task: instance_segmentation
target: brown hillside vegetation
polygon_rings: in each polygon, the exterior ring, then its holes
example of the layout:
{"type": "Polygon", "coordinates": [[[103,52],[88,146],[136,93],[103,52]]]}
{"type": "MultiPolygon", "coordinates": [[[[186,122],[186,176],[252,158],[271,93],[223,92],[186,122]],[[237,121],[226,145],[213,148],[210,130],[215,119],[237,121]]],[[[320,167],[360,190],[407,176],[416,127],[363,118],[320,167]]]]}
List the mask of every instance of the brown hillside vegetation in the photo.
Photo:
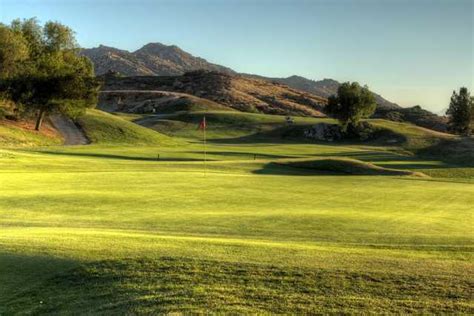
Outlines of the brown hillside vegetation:
{"type": "Polygon", "coordinates": [[[142,90],[114,90],[110,91],[102,91],[99,96],[98,108],[108,112],[118,112],[143,114],[162,113],[185,111],[203,111],[207,110],[218,111],[236,111],[233,109],[222,105],[210,100],[201,98],[188,94],[168,91],[142,90]]]}
{"type": "Polygon", "coordinates": [[[250,112],[257,112],[270,114],[293,115],[312,116],[316,117],[323,116],[322,110],[327,99],[290,88],[286,86],[261,80],[248,78],[210,71],[195,71],[179,76],[146,76],[128,77],[104,76],[103,91],[116,90],[157,90],[184,93],[210,100],[241,111],[250,112]]]}

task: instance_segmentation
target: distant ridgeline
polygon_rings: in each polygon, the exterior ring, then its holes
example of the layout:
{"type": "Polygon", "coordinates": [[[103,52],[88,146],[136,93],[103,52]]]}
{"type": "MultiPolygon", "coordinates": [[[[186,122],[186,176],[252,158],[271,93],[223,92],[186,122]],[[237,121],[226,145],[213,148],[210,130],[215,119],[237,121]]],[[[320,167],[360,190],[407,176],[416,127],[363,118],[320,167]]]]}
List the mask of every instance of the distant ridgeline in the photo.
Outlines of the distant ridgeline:
{"type": "MultiPolygon", "coordinates": [[[[196,57],[173,45],[168,46],[160,43],[150,43],[135,51],[131,52],[101,45],[97,48],[83,49],[82,54],[90,58],[94,64],[96,74],[103,77],[105,84],[103,90],[160,90],[183,93],[210,100],[241,111],[288,115],[323,116],[327,97],[336,93],[340,83],[331,79],[316,81],[298,76],[291,76],[287,78],[270,78],[262,76],[247,74],[239,74],[230,68],[211,63],[202,58],[196,57]]],[[[410,108],[403,108],[375,93],[378,108],[374,116],[380,118],[384,118],[396,121],[406,121],[428,128],[440,131],[446,131],[446,119],[417,106],[410,108]]]]}

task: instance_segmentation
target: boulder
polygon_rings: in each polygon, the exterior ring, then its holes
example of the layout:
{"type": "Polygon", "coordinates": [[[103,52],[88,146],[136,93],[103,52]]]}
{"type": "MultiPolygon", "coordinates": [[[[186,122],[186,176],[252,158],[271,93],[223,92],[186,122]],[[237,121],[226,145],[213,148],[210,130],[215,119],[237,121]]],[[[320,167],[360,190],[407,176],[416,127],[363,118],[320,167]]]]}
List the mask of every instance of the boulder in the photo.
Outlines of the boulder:
{"type": "Polygon", "coordinates": [[[324,141],[333,141],[341,139],[343,135],[340,130],[340,128],[337,124],[319,123],[304,131],[304,136],[315,140],[324,141]]]}

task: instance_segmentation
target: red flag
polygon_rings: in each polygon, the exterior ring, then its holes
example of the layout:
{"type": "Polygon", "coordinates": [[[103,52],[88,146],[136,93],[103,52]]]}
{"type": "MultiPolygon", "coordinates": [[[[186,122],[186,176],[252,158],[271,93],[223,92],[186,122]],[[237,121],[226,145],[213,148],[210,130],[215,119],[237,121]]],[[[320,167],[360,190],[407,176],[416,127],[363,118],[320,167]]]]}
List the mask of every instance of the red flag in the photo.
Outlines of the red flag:
{"type": "Polygon", "coordinates": [[[206,125],[206,119],[204,116],[203,118],[199,125],[199,129],[204,130],[205,130],[207,126],[206,125]]]}

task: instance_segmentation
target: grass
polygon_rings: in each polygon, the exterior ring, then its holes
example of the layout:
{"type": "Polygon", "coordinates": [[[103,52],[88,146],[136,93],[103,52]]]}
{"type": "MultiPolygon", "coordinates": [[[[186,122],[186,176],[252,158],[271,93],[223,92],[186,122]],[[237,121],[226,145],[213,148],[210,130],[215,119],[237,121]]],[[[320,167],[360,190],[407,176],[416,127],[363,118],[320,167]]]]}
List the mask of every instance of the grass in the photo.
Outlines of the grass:
{"type": "Polygon", "coordinates": [[[84,131],[87,137],[92,143],[99,144],[133,144],[168,145],[176,142],[175,141],[165,136],[143,127],[137,125],[113,115],[97,110],[89,110],[85,115],[80,117],[77,121],[84,131]]]}
{"type": "Polygon", "coordinates": [[[0,120],[0,147],[27,147],[36,146],[57,145],[62,143],[62,138],[48,123],[44,124],[40,132],[34,130],[34,121],[19,122],[4,120],[0,120]]]}
{"type": "MultiPolygon", "coordinates": [[[[163,115],[144,115],[139,118],[135,118],[135,122],[164,134],[175,137],[179,137],[197,140],[202,139],[202,132],[197,128],[204,115],[208,124],[207,136],[210,141],[222,141],[223,139],[227,142],[232,141],[242,143],[248,141],[266,140],[277,137],[281,140],[281,133],[291,128],[285,122],[285,116],[239,112],[221,111],[197,111],[199,112],[184,113],[180,112],[163,115]]],[[[318,119],[302,117],[297,117],[296,123],[293,127],[307,126],[322,121],[329,121],[326,119],[318,119]]]]}
{"type": "Polygon", "coordinates": [[[302,169],[305,174],[320,174],[320,173],[327,174],[365,175],[388,175],[411,176],[426,177],[426,175],[422,173],[403,170],[384,168],[373,164],[373,163],[364,162],[356,159],[344,158],[320,158],[316,159],[312,158],[310,159],[306,159],[298,160],[292,159],[288,161],[278,161],[277,164],[302,169]]]}
{"type": "MultiPolygon", "coordinates": [[[[105,314],[196,313],[474,313],[472,290],[474,283],[472,212],[474,185],[472,167],[416,156],[392,145],[372,144],[316,144],[294,139],[277,116],[249,115],[242,129],[234,129],[223,123],[208,144],[208,159],[206,168],[203,163],[202,147],[195,129],[201,112],[179,120],[168,117],[169,121],[189,123],[188,128],[178,131],[184,138],[151,134],[173,142],[124,144],[114,129],[105,128],[108,122],[121,126],[125,120],[97,113],[105,135],[98,144],[68,147],[0,148],[0,314],[105,314]],[[433,178],[422,178],[399,175],[360,175],[344,176],[328,173],[308,173],[298,165],[306,161],[349,162],[359,167],[382,167],[424,172],[433,178]],[[259,136],[253,128],[261,123],[263,127],[259,136]]],[[[234,117],[222,118],[209,118],[209,127],[234,117]]],[[[296,118],[294,129],[314,121],[296,118]]]]}

